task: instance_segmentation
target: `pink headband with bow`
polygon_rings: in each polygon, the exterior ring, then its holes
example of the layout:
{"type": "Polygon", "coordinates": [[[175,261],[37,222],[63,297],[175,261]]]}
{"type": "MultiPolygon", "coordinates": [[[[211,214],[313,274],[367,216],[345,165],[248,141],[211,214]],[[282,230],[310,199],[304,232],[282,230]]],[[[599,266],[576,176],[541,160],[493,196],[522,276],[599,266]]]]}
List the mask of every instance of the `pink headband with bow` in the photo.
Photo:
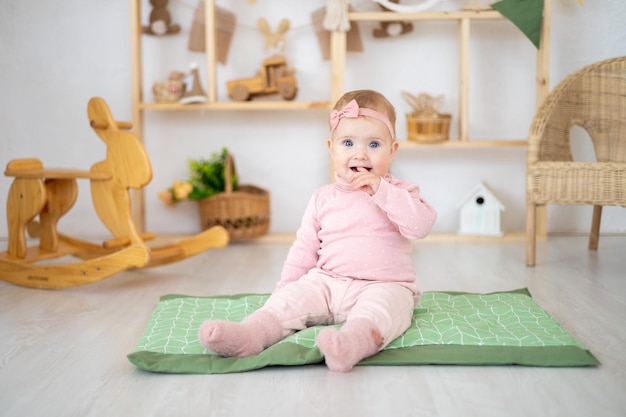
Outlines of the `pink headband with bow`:
{"type": "Polygon", "coordinates": [[[395,138],[394,130],[388,118],[383,114],[377,111],[366,108],[360,108],[357,102],[353,99],[344,106],[342,110],[334,110],[331,112],[330,119],[331,132],[334,132],[338,125],[341,119],[345,117],[350,118],[357,118],[360,116],[372,117],[384,123],[390,132],[392,140],[395,138]]]}

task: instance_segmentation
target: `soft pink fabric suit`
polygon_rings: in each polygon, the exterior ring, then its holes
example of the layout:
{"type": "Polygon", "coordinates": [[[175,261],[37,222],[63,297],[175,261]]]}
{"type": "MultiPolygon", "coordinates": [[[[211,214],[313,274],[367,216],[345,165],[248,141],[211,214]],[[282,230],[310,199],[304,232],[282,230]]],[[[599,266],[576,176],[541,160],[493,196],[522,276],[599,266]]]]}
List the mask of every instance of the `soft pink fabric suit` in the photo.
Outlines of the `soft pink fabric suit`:
{"type": "Polygon", "coordinates": [[[367,319],[374,323],[383,340],[382,348],[404,332],[409,327],[414,307],[420,295],[411,261],[411,240],[424,238],[430,231],[436,219],[436,212],[420,195],[419,186],[395,178],[388,174],[381,181],[378,191],[373,196],[354,188],[346,181],[336,176],[336,182],[319,188],[312,197],[305,212],[296,240],[290,250],[277,287],[262,309],[274,314],[281,322],[284,336],[312,325],[341,323],[355,319],[367,319]]]}

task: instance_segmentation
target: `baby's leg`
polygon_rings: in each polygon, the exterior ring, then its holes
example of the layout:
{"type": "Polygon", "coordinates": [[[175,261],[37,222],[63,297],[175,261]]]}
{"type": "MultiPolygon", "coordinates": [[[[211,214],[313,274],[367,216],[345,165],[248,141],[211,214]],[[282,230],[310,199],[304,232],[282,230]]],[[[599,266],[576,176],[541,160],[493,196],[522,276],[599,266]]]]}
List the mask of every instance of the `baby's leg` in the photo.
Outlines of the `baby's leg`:
{"type": "Polygon", "coordinates": [[[331,371],[346,372],[350,370],[359,362],[363,359],[373,355],[381,349],[383,341],[382,337],[376,328],[373,322],[367,319],[354,319],[348,321],[338,330],[332,327],[327,328],[321,331],[317,337],[316,342],[318,346],[324,355],[326,364],[331,371]]]}
{"type": "Polygon", "coordinates": [[[275,315],[262,309],[255,312],[240,322],[232,322],[217,320],[206,321],[199,329],[199,340],[206,349],[223,356],[231,356],[244,357],[258,354],[266,348],[285,337],[281,323],[275,315]]]}
{"type": "Polygon", "coordinates": [[[239,323],[217,320],[211,320],[204,323],[199,330],[199,340],[206,349],[224,356],[234,356],[243,357],[258,354],[266,348],[298,330],[304,329],[311,320],[320,317],[328,317],[327,302],[324,296],[326,291],[323,283],[319,283],[317,277],[308,275],[295,282],[290,284],[272,294],[263,307],[252,314],[239,323]]]}
{"type": "Polygon", "coordinates": [[[344,372],[348,371],[361,360],[375,354],[404,332],[410,326],[415,301],[414,297],[417,290],[413,283],[393,283],[369,282],[354,282],[351,290],[342,300],[344,308],[347,308],[347,319],[344,325],[338,330],[331,328],[325,329],[317,336],[317,344],[325,357],[326,363],[330,370],[344,372]]]}

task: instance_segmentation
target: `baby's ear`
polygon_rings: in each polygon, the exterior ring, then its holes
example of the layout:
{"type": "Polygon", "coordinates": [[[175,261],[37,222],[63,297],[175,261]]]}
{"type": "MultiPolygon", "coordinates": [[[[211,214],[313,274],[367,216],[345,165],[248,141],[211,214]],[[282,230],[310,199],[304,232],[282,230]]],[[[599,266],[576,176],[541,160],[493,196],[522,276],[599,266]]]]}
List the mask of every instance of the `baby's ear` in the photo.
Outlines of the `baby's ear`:
{"type": "Polygon", "coordinates": [[[290,23],[288,19],[283,19],[279,24],[278,31],[277,29],[277,34],[284,34],[288,31],[290,27],[290,23]]]}
{"type": "Polygon", "coordinates": [[[399,146],[399,142],[395,140],[392,142],[391,149],[391,155],[392,157],[395,156],[397,149],[398,151],[399,146]]]}
{"type": "Polygon", "coordinates": [[[269,35],[272,33],[271,32],[268,21],[264,18],[259,18],[257,22],[259,31],[265,35],[269,35]]]}

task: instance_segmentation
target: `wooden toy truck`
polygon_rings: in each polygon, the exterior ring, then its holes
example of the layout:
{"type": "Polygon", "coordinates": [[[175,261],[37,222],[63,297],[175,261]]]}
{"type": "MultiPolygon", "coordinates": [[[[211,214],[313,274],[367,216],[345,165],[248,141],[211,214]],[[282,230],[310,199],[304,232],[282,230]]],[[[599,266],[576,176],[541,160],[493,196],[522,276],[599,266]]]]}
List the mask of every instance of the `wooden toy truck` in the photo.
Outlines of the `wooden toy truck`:
{"type": "Polygon", "coordinates": [[[236,101],[246,101],[257,95],[269,95],[278,93],[284,100],[291,100],[295,98],[297,91],[297,81],[288,68],[286,60],[283,56],[275,55],[264,60],[260,69],[255,77],[232,80],[227,82],[227,88],[229,96],[236,101]]]}

